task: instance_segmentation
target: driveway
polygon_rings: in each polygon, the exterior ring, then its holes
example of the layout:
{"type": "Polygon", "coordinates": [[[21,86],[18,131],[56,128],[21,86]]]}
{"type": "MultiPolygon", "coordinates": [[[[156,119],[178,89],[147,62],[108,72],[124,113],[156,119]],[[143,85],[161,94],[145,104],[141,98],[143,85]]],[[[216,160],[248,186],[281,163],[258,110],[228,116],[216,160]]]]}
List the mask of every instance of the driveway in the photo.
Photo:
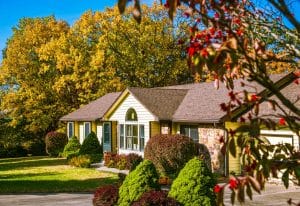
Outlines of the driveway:
{"type": "Polygon", "coordinates": [[[91,206],[92,202],[93,194],[89,193],[53,193],[49,194],[45,193],[38,193],[36,194],[18,194],[0,195],[0,206],[91,206]]]}
{"type": "MultiPolygon", "coordinates": [[[[89,193],[57,193],[49,194],[42,193],[38,194],[18,194],[0,195],[0,206],[91,206],[92,202],[93,194],[89,193]]],[[[254,192],[254,196],[252,201],[248,199],[244,205],[251,206],[283,206],[287,205],[287,199],[292,198],[296,203],[300,202],[300,187],[290,186],[287,191],[282,184],[266,184],[266,190],[260,195],[254,192]]],[[[225,205],[231,205],[230,200],[230,191],[226,189],[225,198],[225,205]]],[[[236,205],[240,205],[238,202],[236,205]]]]}

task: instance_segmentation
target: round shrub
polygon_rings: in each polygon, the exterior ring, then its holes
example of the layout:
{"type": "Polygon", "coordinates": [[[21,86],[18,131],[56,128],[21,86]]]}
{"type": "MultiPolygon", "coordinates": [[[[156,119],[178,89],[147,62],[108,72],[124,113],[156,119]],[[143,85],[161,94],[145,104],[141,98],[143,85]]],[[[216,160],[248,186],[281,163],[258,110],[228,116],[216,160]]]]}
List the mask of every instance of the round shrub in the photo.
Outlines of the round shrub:
{"type": "Polygon", "coordinates": [[[51,156],[56,157],[62,152],[63,152],[64,148],[68,141],[68,138],[66,134],[57,132],[56,131],[52,131],[47,134],[45,139],[46,149],[47,154],[51,156]]]}
{"type": "Polygon", "coordinates": [[[216,181],[213,175],[204,162],[204,161],[196,157],[191,159],[180,172],[178,176],[174,181],[169,192],[169,196],[174,198],[180,203],[187,206],[199,205],[200,206],[211,206],[216,205],[216,197],[214,193],[213,189],[216,184],[216,181]]]}
{"type": "Polygon", "coordinates": [[[82,155],[90,155],[92,164],[93,163],[99,162],[102,160],[103,152],[102,148],[96,135],[94,132],[91,132],[84,140],[79,151],[79,154],[82,155]]]}
{"type": "Polygon", "coordinates": [[[63,153],[62,155],[68,159],[68,155],[69,157],[70,155],[79,153],[80,148],[81,146],[79,140],[75,136],[71,138],[70,138],[68,142],[64,148],[63,153]]]}
{"type": "Polygon", "coordinates": [[[145,160],[137,166],[136,169],[129,173],[126,177],[119,191],[119,196],[118,205],[121,206],[126,206],[130,205],[134,201],[138,200],[143,193],[152,189],[159,189],[158,179],[158,175],[153,163],[148,160],[145,160]]]}
{"type": "Polygon", "coordinates": [[[174,198],[168,197],[168,193],[165,191],[160,191],[153,190],[146,192],[140,197],[138,201],[136,201],[131,205],[134,206],[180,206],[180,205],[174,198]]]}
{"type": "Polygon", "coordinates": [[[118,199],[118,194],[119,190],[118,186],[114,185],[104,185],[104,186],[97,188],[97,189],[94,194],[93,203],[94,206],[110,206],[117,205],[118,199]]]}
{"type": "Polygon", "coordinates": [[[176,177],[179,172],[190,159],[197,155],[196,147],[194,141],[190,138],[186,136],[180,135],[158,135],[151,137],[146,146],[144,151],[144,155],[145,159],[152,161],[155,166],[160,174],[160,175],[165,176],[176,177]]]}

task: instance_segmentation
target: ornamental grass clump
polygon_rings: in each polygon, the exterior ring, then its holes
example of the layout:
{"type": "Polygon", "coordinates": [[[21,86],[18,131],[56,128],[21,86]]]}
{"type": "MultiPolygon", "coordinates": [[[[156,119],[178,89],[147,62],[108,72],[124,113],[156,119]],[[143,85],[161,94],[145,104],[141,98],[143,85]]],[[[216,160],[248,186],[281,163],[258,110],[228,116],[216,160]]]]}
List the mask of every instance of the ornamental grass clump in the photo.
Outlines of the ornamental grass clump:
{"type": "Polygon", "coordinates": [[[145,159],[152,161],[161,176],[167,176],[175,178],[179,172],[190,159],[197,155],[196,145],[192,139],[186,136],[177,134],[175,135],[158,135],[151,137],[146,146],[144,151],[144,155],[145,159]]]}
{"type": "Polygon", "coordinates": [[[98,139],[95,133],[93,132],[91,132],[84,140],[79,151],[79,155],[89,155],[91,160],[91,163],[96,163],[101,161],[103,156],[103,151],[98,139]]]}
{"type": "Polygon", "coordinates": [[[202,206],[212,206],[216,205],[216,197],[214,193],[213,189],[216,184],[216,180],[211,172],[207,167],[203,160],[196,157],[191,159],[180,172],[178,176],[174,181],[169,192],[169,196],[174,198],[180,203],[186,206],[195,206],[193,205],[202,206]]]}
{"type": "Polygon", "coordinates": [[[127,206],[131,204],[135,201],[139,199],[144,192],[149,191],[153,189],[159,189],[160,187],[158,183],[158,175],[153,163],[148,160],[145,160],[139,164],[136,168],[136,169],[129,173],[129,174],[125,179],[119,191],[119,196],[118,205],[121,206],[127,206]]]}

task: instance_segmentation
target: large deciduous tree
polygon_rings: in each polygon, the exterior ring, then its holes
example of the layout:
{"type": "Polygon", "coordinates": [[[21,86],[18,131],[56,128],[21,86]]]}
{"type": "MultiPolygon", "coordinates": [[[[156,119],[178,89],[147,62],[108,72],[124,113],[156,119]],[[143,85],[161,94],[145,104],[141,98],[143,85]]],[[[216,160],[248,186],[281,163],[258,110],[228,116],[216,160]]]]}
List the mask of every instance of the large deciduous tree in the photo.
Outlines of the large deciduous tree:
{"type": "Polygon", "coordinates": [[[12,117],[12,125],[17,126],[21,121],[28,131],[39,132],[56,128],[56,122],[53,122],[53,119],[57,119],[62,114],[53,111],[59,111],[61,106],[56,94],[52,89],[58,74],[55,68],[49,69],[43,66],[43,62],[39,59],[39,51],[41,47],[51,40],[60,38],[60,36],[67,33],[69,28],[66,22],[58,21],[53,17],[31,19],[27,18],[21,19],[18,25],[13,30],[13,36],[8,40],[3,61],[1,67],[1,75],[0,73],[1,84],[10,85],[10,87],[2,97],[2,109],[8,112],[8,116],[12,117]]]}
{"type": "Polygon", "coordinates": [[[101,24],[103,34],[100,39],[98,45],[99,48],[107,48],[105,55],[107,56],[109,66],[115,69],[116,74],[126,86],[130,86],[149,87],[162,86],[192,81],[192,77],[187,65],[186,60],[185,47],[178,43],[178,39],[184,38],[188,38],[187,21],[178,17],[174,23],[170,22],[162,6],[155,4],[152,7],[142,6],[144,14],[143,19],[138,25],[129,15],[133,8],[129,8],[129,11],[122,16],[118,15],[118,11],[116,7],[112,9],[107,9],[103,14],[101,24]]]}

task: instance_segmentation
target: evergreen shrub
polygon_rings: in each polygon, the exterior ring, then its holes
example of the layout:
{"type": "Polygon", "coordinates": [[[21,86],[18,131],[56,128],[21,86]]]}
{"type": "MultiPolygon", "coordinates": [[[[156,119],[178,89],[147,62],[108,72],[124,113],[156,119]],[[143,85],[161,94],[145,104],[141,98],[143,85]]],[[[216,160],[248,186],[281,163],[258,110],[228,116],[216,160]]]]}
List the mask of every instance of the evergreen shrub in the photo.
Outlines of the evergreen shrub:
{"type": "Polygon", "coordinates": [[[211,172],[207,167],[203,160],[196,157],[191,159],[180,172],[177,178],[174,180],[169,193],[169,196],[174,198],[180,203],[186,206],[192,206],[196,205],[201,206],[212,206],[216,205],[216,197],[214,193],[213,189],[216,184],[216,180],[211,172]]]}
{"type": "Polygon", "coordinates": [[[151,137],[146,146],[144,152],[144,158],[149,160],[153,163],[160,174],[162,176],[176,177],[179,172],[190,159],[197,155],[196,145],[192,139],[186,136],[177,134],[175,135],[158,135],[151,137]]]}
{"type": "Polygon", "coordinates": [[[103,155],[103,151],[98,139],[95,133],[93,132],[91,132],[84,140],[79,151],[79,155],[89,155],[91,159],[91,163],[101,162],[103,155]]]}
{"type": "Polygon", "coordinates": [[[152,189],[159,189],[158,179],[158,175],[153,163],[148,160],[145,160],[139,164],[136,168],[136,169],[129,173],[126,177],[123,183],[120,188],[119,192],[119,196],[118,205],[121,206],[127,206],[129,205],[140,198],[143,193],[152,189]]]}
{"type": "Polygon", "coordinates": [[[68,138],[66,134],[54,131],[47,133],[46,137],[45,138],[46,150],[47,154],[51,156],[56,157],[61,153],[63,152],[64,148],[68,141],[68,138]]]}
{"type": "Polygon", "coordinates": [[[72,137],[71,137],[68,142],[64,148],[62,155],[62,156],[67,158],[67,160],[69,156],[74,154],[78,154],[81,146],[79,141],[76,136],[72,137]]]}

